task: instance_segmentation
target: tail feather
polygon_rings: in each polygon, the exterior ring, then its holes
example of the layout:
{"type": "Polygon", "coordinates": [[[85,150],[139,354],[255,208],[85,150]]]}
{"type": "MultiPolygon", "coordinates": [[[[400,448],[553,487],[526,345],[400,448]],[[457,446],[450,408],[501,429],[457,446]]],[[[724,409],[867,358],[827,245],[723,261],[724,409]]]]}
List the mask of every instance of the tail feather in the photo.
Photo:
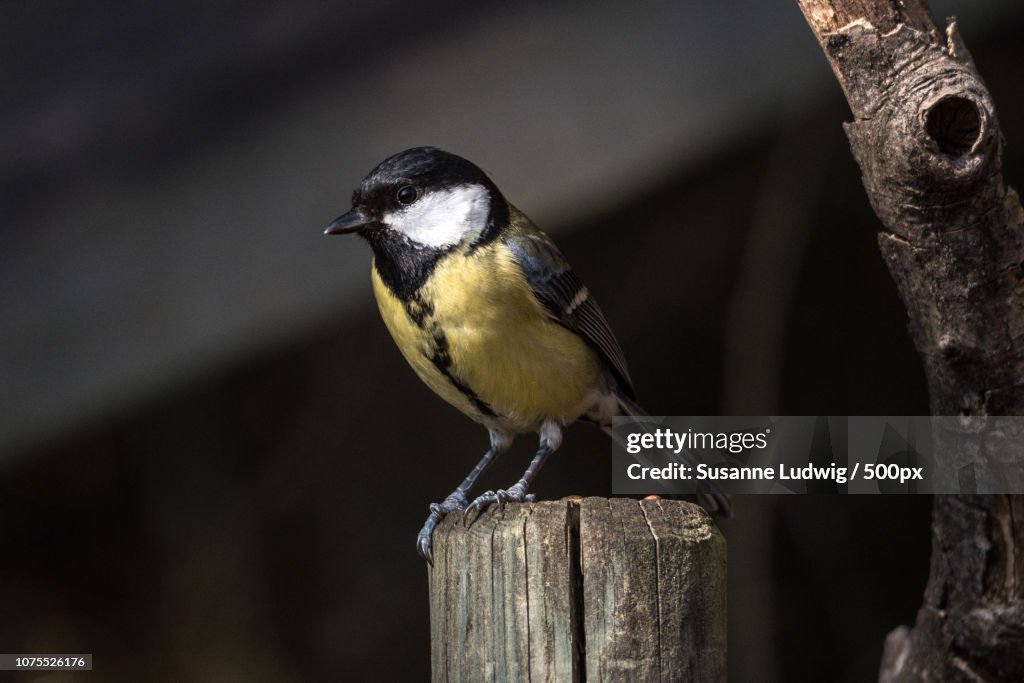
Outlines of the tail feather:
{"type": "MultiPolygon", "coordinates": [[[[697,499],[700,505],[711,514],[727,517],[732,517],[731,497],[726,493],[714,482],[698,482],[697,499]]],[[[614,392],[620,408],[625,415],[631,418],[639,418],[652,417],[636,401],[620,392],[614,392]]],[[[694,454],[685,449],[677,455],[693,468],[699,461],[694,454]]],[[[602,429],[621,446],[625,446],[620,435],[616,434],[610,425],[602,425],[602,429]]]]}
{"type": "Polygon", "coordinates": [[[619,403],[621,410],[628,416],[632,418],[651,417],[636,401],[620,392],[616,391],[615,396],[619,403]]]}

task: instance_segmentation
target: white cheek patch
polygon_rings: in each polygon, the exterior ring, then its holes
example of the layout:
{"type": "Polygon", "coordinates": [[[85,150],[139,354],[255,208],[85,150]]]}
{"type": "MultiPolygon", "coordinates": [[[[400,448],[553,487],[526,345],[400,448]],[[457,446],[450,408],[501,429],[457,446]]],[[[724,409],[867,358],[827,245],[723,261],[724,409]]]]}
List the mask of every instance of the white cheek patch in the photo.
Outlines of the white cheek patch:
{"type": "Polygon", "coordinates": [[[410,240],[431,247],[446,247],[474,239],[484,232],[488,218],[490,195],[482,185],[473,184],[456,186],[445,190],[428,192],[411,205],[397,212],[385,215],[383,221],[393,229],[406,235],[410,240]]]}

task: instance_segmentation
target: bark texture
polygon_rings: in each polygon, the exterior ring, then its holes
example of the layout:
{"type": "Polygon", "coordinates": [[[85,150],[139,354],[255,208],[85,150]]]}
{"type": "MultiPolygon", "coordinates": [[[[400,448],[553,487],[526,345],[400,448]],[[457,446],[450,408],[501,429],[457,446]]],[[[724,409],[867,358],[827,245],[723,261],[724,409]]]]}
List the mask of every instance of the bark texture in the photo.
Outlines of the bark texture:
{"type": "MultiPolygon", "coordinates": [[[[797,0],[846,95],[855,120],[845,127],[871,203],[882,224],[879,245],[908,312],[910,332],[924,364],[934,415],[961,415],[964,426],[986,435],[972,444],[1006,464],[1018,456],[1011,444],[1018,435],[988,430],[985,417],[1024,414],[1024,270],[1021,263],[1024,216],[1018,195],[1006,185],[1002,173],[1002,137],[991,98],[952,20],[942,33],[936,27],[923,0],[797,0]]],[[[1024,503],[1019,496],[937,496],[933,513],[931,575],[914,628],[901,627],[888,635],[880,673],[881,681],[1024,681],[1024,503]]],[[[964,441],[960,436],[936,435],[936,444],[950,456],[963,455],[964,441]]]]}

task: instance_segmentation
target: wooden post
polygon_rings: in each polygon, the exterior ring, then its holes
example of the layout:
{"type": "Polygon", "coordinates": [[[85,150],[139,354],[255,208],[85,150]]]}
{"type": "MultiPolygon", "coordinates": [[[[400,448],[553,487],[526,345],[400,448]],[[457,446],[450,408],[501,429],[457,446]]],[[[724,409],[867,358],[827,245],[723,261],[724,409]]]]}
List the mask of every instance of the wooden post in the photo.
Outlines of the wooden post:
{"type": "Polygon", "coordinates": [[[492,507],[467,529],[458,515],[451,515],[434,531],[434,565],[430,572],[432,681],[726,681],[726,549],[723,537],[702,508],[682,501],[587,498],[579,502],[569,500],[509,505],[501,512],[492,507]]]}

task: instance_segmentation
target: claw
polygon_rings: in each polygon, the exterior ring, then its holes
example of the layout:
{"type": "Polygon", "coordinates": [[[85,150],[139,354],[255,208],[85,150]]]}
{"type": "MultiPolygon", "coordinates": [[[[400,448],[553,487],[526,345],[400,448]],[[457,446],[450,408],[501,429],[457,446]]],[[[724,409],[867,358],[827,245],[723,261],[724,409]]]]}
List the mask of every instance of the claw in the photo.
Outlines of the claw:
{"type": "Polygon", "coordinates": [[[432,566],[432,534],[434,530],[446,515],[457,510],[464,510],[467,502],[465,496],[461,491],[457,490],[451,494],[441,503],[433,503],[429,505],[430,514],[417,536],[417,549],[420,555],[432,566]]]}
{"type": "Polygon", "coordinates": [[[537,498],[531,494],[527,494],[524,486],[518,483],[507,489],[500,489],[496,491],[487,491],[479,496],[465,508],[463,519],[464,524],[469,525],[490,505],[497,504],[499,510],[503,510],[507,502],[533,502],[537,498]]]}
{"type": "Polygon", "coordinates": [[[464,526],[470,526],[488,506],[498,500],[497,494],[493,491],[486,491],[477,498],[465,508],[463,516],[463,522],[464,526]]]}
{"type": "Polygon", "coordinates": [[[467,528],[473,524],[482,512],[477,508],[468,508],[464,512],[462,520],[463,528],[467,528]]]}
{"type": "Polygon", "coordinates": [[[424,531],[421,531],[417,538],[417,550],[421,557],[431,566],[433,566],[433,562],[431,548],[431,537],[430,533],[424,534],[424,531]]]}
{"type": "Polygon", "coordinates": [[[440,513],[440,507],[436,504],[430,505],[431,513],[417,536],[417,549],[419,554],[432,566],[432,555],[431,550],[432,538],[432,534],[437,525],[443,517],[440,513]]]}

